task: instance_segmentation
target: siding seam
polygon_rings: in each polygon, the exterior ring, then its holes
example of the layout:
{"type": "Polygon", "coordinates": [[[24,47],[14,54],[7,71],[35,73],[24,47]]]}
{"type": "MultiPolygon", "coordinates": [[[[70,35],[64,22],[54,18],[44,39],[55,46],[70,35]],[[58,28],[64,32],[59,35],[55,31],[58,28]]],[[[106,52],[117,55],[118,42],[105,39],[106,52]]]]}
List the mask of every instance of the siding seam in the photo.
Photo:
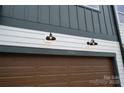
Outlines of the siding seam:
{"type": "Polygon", "coordinates": [[[108,33],[108,29],[106,23],[105,15],[105,11],[103,7],[102,7],[104,18],[105,25],[106,29],[106,34],[109,35],[108,33]]]}
{"type": "Polygon", "coordinates": [[[84,18],[86,27],[86,32],[89,32],[87,30],[87,26],[86,15],[86,8],[84,8],[84,14],[85,20],[84,18]]]}
{"type": "Polygon", "coordinates": [[[77,25],[79,31],[79,20],[78,13],[78,9],[76,5],[76,9],[77,19],[77,25]]]}
{"type": "Polygon", "coordinates": [[[109,7],[107,7],[109,15],[110,22],[112,31],[113,36],[114,35],[114,31],[112,26],[112,22],[111,18],[110,13],[111,12],[109,7]]]}
{"type": "Polygon", "coordinates": [[[91,11],[91,16],[92,20],[93,32],[96,33],[94,25],[93,13],[92,9],[91,11]]]}

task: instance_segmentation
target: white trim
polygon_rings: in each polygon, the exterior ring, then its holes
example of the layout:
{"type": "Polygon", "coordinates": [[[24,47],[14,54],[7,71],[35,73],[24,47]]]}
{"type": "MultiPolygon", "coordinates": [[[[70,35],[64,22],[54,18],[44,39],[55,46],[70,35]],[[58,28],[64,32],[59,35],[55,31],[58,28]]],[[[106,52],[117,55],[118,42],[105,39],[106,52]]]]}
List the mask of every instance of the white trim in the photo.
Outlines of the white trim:
{"type": "Polygon", "coordinates": [[[100,10],[99,9],[99,5],[92,5],[97,7],[96,8],[89,5],[86,6],[93,8],[94,9],[100,10]]]}
{"type": "Polygon", "coordinates": [[[96,7],[92,7],[88,5],[84,5],[85,7],[93,9],[98,11],[99,9],[99,5],[93,5],[98,7],[94,8],[96,7]]]}
{"type": "Polygon", "coordinates": [[[124,15],[124,13],[119,11],[118,10],[118,14],[124,15]]]}

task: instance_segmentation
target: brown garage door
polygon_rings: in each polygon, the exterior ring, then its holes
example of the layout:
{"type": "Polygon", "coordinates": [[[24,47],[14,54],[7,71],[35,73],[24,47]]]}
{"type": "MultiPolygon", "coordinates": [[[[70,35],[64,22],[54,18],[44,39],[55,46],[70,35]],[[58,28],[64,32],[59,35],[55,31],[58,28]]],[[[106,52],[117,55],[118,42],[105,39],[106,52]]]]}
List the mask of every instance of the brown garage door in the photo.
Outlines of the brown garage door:
{"type": "Polygon", "coordinates": [[[111,78],[114,74],[111,58],[93,57],[79,57],[59,56],[52,56],[34,55],[14,54],[1,54],[0,57],[0,86],[116,86],[113,84],[113,80],[111,78]]]}

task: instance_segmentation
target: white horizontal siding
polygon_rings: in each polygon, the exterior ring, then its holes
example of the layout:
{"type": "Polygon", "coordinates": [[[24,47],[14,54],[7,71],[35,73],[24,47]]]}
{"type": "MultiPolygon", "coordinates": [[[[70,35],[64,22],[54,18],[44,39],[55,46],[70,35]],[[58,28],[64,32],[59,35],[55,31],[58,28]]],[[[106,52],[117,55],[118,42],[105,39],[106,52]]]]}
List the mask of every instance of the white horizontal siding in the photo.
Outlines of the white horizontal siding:
{"type": "Polygon", "coordinates": [[[124,45],[124,24],[119,24],[119,26],[120,34],[123,45],[124,45]]]}
{"type": "Polygon", "coordinates": [[[6,45],[17,46],[28,47],[43,48],[60,49],[71,50],[86,51],[99,52],[103,52],[116,53],[116,58],[119,70],[120,77],[121,77],[122,84],[124,87],[124,70],[122,61],[122,57],[120,51],[119,43],[115,41],[104,40],[100,39],[95,39],[95,41],[99,43],[98,44],[97,46],[88,46],[86,43],[91,40],[91,38],[68,35],[53,33],[57,40],[53,41],[47,41],[46,42],[45,37],[50,34],[48,32],[32,30],[25,29],[12,27],[4,26],[0,25],[0,45],[6,45]]]}

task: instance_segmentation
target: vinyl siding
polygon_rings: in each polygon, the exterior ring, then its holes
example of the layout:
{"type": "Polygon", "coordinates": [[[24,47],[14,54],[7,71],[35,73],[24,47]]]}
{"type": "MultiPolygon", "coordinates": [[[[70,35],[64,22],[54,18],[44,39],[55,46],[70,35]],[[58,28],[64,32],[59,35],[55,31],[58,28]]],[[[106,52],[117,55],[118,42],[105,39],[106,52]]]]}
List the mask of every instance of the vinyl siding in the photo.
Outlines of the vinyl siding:
{"type": "Polygon", "coordinates": [[[32,29],[37,30],[43,30],[47,32],[51,32],[50,31],[59,33],[73,35],[91,37],[100,39],[113,40],[117,40],[116,34],[116,30],[113,17],[111,9],[111,6],[99,6],[99,10],[98,11],[94,11],[93,9],[85,7],[86,6],[75,6],[69,5],[71,6],[64,5],[58,6],[60,5],[53,5],[49,6],[45,5],[37,6],[34,5],[30,6],[31,5],[25,6],[24,5],[18,6],[8,6],[4,5],[6,6],[2,6],[1,11],[0,24],[17,27],[32,29]],[[92,35],[93,34],[95,35],[92,35]]]}
{"type": "Polygon", "coordinates": [[[60,6],[60,25],[63,27],[67,27],[68,29],[69,25],[69,10],[68,6],[64,5],[65,6],[60,6]]]}
{"type": "Polygon", "coordinates": [[[124,46],[124,25],[120,24],[119,23],[120,33],[121,39],[124,46]]]}
{"type": "Polygon", "coordinates": [[[38,22],[37,21],[38,17],[37,19],[38,13],[38,7],[36,6],[25,6],[25,13],[24,18],[30,21],[38,22]]]}
{"type": "MultiPolygon", "coordinates": [[[[50,22],[49,14],[50,16],[49,10],[49,6],[37,6],[39,7],[35,6],[39,9],[37,9],[38,11],[38,17],[37,21],[40,23],[49,24],[50,22]],[[44,11],[45,10],[47,11],[44,11]]],[[[36,17],[37,17],[37,16],[36,15],[36,17]]]]}
{"type": "Polygon", "coordinates": [[[58,39],[55,41],[47,41],[46,42],[45,37],[50,34],[47,32],[35,30],[24,29],[12,27],[4,26],[1,25],[0,28],[0,45],[20,46],[25,47],[43,48],[56,49],[74,50],[83,51],[100,52],[116,53],[116,58],[119,72],[121,80],[121,85],[124,86],[124,70],[123,65],[122,58],[119,45],[119,42],[115,41],[104,40],[100,39],[95,39],[95,41],[99,44],[96,46],[88,46],[86,43],[86,42],[91,40],[91,38],[82,37],[70,35],[61,34],[57,33],[53,33],[53,35],[58,39]]]}

